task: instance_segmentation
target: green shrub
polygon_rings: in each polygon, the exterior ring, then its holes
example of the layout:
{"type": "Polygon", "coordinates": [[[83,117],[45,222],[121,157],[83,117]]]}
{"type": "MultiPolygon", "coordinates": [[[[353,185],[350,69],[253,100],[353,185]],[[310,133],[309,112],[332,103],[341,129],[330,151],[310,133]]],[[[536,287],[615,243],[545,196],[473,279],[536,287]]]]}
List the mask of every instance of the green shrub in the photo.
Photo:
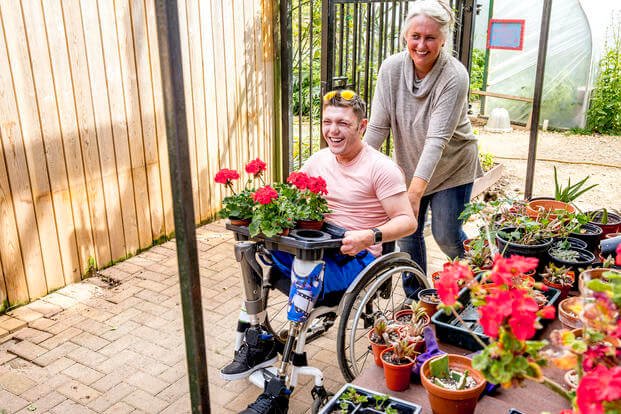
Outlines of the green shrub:
{"type": "MultiPolygon", "coordinates": [[[[476,48],[472,50],[471,66],[470,75],[470,90],[481,90],[483,85],[483,77],[485,66],[485,51],[481,49],[476,49],[476,48]]],[[[470,94],[470,100],[473,101],[478,100],[479,96],[474,94],[470,94]]]]}
{"type": "Polygon", "coordinates": [[[605,49],[605,53],[599,63],[599,75],[591,97],[590,106],[587,113],[587,129],[601,133],[614,134],[621,134],[621,20],[617,18],[613,22],[610,27],[611,31],[611,35],[606,42],[605,49]]]}

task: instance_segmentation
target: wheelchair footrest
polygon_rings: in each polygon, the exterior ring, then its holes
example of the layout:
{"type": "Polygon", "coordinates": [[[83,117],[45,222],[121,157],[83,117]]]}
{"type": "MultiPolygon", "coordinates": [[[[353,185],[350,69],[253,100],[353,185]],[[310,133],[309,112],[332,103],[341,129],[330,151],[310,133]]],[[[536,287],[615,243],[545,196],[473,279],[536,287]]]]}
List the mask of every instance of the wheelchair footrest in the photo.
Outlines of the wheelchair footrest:
{"type": "Polygon", "coordinates": [[[249,381],[260,388],[264,390],[265,383],[270,381],[269,380],[277,375],[277,368],[273,366],[270,367],[262,368],[253,372],[249,377],[249,381]]]}

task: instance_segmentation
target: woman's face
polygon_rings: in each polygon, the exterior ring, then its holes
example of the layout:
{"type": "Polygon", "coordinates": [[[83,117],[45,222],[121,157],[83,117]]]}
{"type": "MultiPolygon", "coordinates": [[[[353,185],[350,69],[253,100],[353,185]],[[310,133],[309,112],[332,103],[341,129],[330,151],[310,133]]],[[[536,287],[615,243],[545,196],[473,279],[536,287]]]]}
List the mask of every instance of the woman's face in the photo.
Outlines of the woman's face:
{"type": "Polygon", "coordinates": [[[428,17],[423,15],[417,15],[411,20],[409,29],[406,33],[407,48],[416,68],[416,72],[419,77],[425,76],[432,68],[438,56],[445,41],[444,36],[440,29],[440,24],[428,17]]]}

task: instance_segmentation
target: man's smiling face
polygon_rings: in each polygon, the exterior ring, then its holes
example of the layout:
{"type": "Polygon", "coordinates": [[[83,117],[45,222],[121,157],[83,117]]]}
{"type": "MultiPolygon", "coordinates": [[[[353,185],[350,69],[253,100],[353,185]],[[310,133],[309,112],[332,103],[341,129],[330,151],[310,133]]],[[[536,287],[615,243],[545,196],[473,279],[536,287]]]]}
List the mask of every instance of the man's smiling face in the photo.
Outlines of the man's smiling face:
{"type": "Polygon", "coordinates": [[[338,162],[346,162],[351,160],[359,153],[363,146],[361,139],[367,124],[367,119],[359,120],[351,107],[341,107],[328,105],[324,109],[322,123],[322,130],[323,136],[330,150],[337,158],[338,162]]]}

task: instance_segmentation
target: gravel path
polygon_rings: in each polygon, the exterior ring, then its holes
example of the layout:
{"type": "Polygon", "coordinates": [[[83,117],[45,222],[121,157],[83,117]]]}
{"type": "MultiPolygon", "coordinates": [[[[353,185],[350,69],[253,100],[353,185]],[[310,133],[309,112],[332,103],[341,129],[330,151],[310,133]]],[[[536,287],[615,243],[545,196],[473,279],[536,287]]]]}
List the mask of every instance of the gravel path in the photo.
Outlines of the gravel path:
{"type": "MultiPolygon", "coordinates": [[[[619,191],[621,183],[621,136],[596,136],[568,135],[561,133],[539,131],[537,146],[537,158],[533,191],[533,196],[554,196],[553,165],[557,168],[560,182],[565,185],[570,177],[573,184],[589,175],[588,183],[599,185],[579,197],[576,203],[580,209],[586,210],[602,207],[621,209],[621,195],[619,191]]],[[[481,126],[477,126],[481,151],[493,153],[496,162],[502,163],[505,168],[505,175],[492,190],[514,197],[523,196],[525,184],[529,139],[529,130],[517,129],[510,133],[491,133],[484,130],[481,126]]]]}

